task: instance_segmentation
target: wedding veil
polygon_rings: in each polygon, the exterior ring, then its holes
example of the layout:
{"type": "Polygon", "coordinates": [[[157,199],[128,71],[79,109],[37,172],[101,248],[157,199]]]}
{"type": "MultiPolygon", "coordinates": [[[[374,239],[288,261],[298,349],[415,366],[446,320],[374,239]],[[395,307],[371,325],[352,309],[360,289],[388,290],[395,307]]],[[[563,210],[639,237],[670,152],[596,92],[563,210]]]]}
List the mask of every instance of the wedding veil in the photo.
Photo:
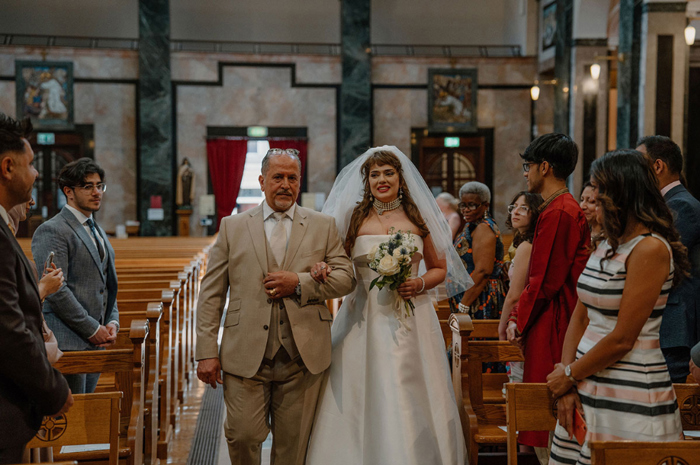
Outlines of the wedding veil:
{"type": "MultiPolygon", "coordinates": [[[[449,297],[463,292],[472,286],[473,282],[460,258],[457,254],[452,243],[451,229],[438,206],[431,192],[420,173],[407,156],[394,146],[383,146],[371,148],[348,165],[340,172],[324,205],[322,212],[335,218],[337,228],[344,244],[350,223],[353,210],[363,197],[364,187],[361,170],[361,166],[369,156],[378,151],[387,151],[393,153],[399,160],[402,166],[404,179],[408,189],[431,234],[431,238],[439,258],[446,259],[447,266],[446,289],[449,297]]],[[[421,267],[425,268],[422,261],[421,267]]]]}

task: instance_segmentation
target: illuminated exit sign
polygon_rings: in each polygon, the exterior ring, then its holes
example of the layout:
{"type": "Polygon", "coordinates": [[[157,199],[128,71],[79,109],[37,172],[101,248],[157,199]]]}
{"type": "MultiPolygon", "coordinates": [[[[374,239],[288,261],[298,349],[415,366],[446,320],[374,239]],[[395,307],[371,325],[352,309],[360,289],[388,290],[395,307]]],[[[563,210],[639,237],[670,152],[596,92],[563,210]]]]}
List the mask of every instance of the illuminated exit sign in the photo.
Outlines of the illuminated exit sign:
{"type": "Polygon", "coordinates": [[[444,140],[444,146],[447,147],[459,147],[460,145],[460,138],[458,137],[445,137],[444,140]]]}
{"type": "Polygon", "coordinates": [[[54,145],[55,143],[55,134],[53,133],[37,133],[37,144],[40,145],[54,145]]]}
{"type": "Polygon", "coordinates": [[[247,128],[247,135],[250,137],[267,137],[268,133],[268,128],[263,126],[251,126],[247,128]]]}

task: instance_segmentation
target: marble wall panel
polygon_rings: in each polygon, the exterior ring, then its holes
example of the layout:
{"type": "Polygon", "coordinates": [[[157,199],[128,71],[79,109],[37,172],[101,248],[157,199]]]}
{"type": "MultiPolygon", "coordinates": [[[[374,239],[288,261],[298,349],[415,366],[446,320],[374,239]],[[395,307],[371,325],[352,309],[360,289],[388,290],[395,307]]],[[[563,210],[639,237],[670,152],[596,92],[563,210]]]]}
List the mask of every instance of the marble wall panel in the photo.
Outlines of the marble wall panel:
{"type": "MultiPolygon", "coordinates": [[[[329,193],[336,175],[336,102],[334,89],[291,87],[289,70],[283,68],[225,67],[223,86],[177,86],[177,107],[178,123],[177,146],[178,164],[186,155],[192,163],[196,178],[194,218],[199,218],[198,204],[200,196],[207,194],[208,167],[206,149],[206,126],[242,126],[259,125],[285,127],[306,127],[308,132],[308,191],[329,193]]],[[[205,231],[193,219],[191,227],[191,235],[202,235],[205,231]]]]}
{"type": "Polygon", "coordinates": [[[15,85],[14,81],[0,81],[0,112],[4,113],[12,117],[16,117],[16,106],[15,89],[15,85]]]}
{"type": "Polygon", "coordinates": [[[15,76],[15,60],[26,60],[69,61],[73,62],[74,78],[106,79],[136,79],[138,75],[138,52],[125,50],[87,49],[60,47],[47,49],[38,47],[6,46],[8,47],[0,47],[0,76],[15,76]]]}

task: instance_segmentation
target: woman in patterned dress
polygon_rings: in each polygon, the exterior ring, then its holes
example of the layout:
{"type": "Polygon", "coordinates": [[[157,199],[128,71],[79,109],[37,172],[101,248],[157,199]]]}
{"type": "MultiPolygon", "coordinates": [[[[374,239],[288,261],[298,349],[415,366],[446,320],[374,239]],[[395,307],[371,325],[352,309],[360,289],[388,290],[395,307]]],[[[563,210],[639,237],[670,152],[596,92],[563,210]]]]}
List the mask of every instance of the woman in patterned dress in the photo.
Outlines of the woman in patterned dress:
{"type": "Polygon", "coordinates": [[[605,239],[593,253],[578,283],[579,301],[566,333],[562,361],[548,377],[548,386],[558,401],[558,421],[551,449],[550,464],[590,464],[590,441],[628,440],[647,441],[673,441],[682,438],[682,428],[675,395],[659,342],[659,329],[669,290],[687,274],[689,264],[685,250],[673,225],[673,218],[660,193],[650,164],[642,154],[633,150],[617,150],[595,160],[591,167],[591,178],[605,239]],[[574,408],[584,415],[588,430],[581,446],[573,436],[574,408]]]}
{"type": "Polygon", "coordinates": [[[491,195],[488,186],[478,182],[468,182],[461,187],[459,194],[461,201],[459,208],[467,224],[455,240],[454,244],[457,252],[474,282],[474,286],[463,293],[455,295],[450,301],[450,306],[453,312],[468,313],[475,319],[499,319],[507,291],[503,279],[503,263],[504,249],[499,228],[493,219],[488,216],[491,195]]]}

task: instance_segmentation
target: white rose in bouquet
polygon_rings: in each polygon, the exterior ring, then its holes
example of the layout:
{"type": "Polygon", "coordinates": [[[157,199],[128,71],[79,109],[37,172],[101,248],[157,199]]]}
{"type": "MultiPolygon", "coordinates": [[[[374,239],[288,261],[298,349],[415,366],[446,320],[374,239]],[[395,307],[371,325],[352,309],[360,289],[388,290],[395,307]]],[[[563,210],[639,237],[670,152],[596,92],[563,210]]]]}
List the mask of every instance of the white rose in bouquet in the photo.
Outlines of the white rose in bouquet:
{"type": "Polygon", "coordinates": [[[377,270],[378,273],[385,276],[392,276],[400,271],[400,264],[397,259],[390,255],[385,255],[379,262],[377,270]]]}
{"type": "Polygon", "coordinates": [[[393,255],[399,262],[399,263],[403,265],[408,263],[410,261],[411,256],[410,258],[409,250],[405,247],[399,247],[394,250],[393,255]]]}
{"type": "Polygon", "coordinates": [[[377,253],[379,249],[378,245],[374,245],[370,251],[367,256],[367,258],[369,261],[373,261],[376,257],[377,253]]]}

